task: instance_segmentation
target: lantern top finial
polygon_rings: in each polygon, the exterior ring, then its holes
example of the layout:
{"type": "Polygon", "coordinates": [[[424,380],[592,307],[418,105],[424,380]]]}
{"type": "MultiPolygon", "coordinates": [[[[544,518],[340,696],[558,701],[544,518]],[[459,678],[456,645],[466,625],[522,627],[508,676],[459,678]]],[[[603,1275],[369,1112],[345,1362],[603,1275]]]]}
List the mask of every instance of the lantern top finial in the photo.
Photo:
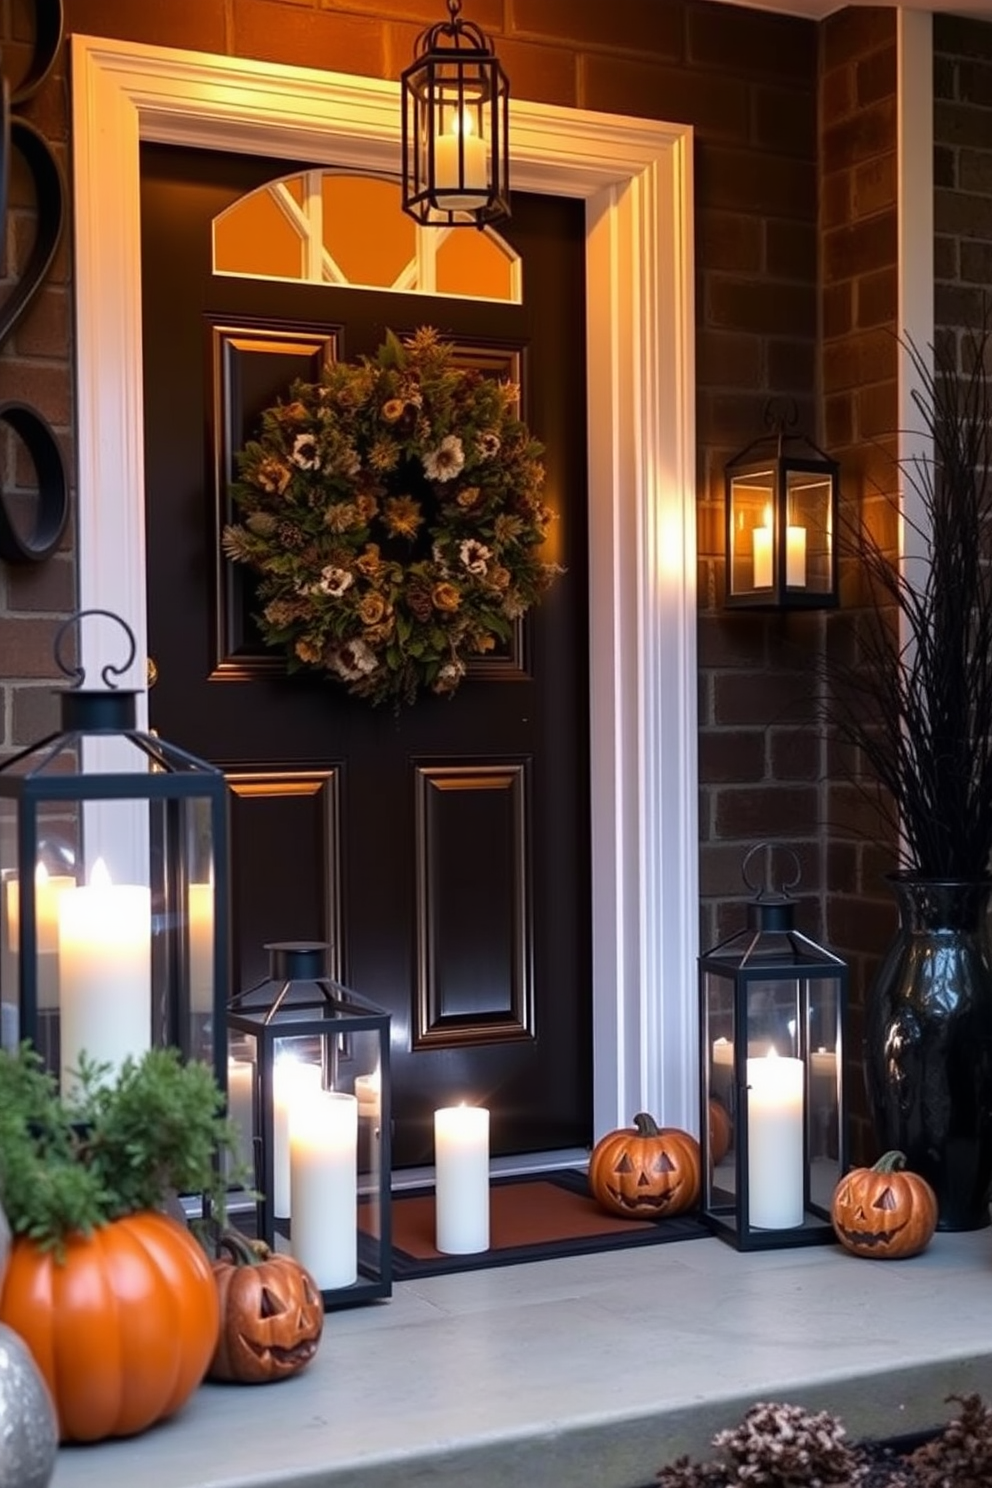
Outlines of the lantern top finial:
{"type": "Polygon", "coordinates": [[[768,842],[762,842],[754,845],[746,854],[742,864],[742,878],[755,897],[748,903],[748,925],[763,932],[787,932],[793,928],[795,900],[792,892],[801,881],[801,865],[797,854],[792,849],[768,842]],[[782,880],[776,889],[772,867],[772,856],[777,850],[791,858],[794,868],[793,876],[787,880],[782,880]],[[749,871],[749,866],[759,853],[764,855],[763,860],[765,870],[761,883],[755,882],[749,871]]]}

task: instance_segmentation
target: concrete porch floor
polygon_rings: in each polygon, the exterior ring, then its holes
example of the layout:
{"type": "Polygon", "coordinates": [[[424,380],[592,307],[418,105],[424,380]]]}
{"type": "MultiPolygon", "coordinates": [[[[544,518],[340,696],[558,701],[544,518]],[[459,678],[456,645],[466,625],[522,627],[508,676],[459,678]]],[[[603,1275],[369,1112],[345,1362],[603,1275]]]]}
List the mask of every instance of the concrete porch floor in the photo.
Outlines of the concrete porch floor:
{"type": "Polygon", "coordinates": [[[905,1262],[860,1260],[832,1246],[741,1254],[717,1238],[400,1282],[387,1302],[328,1316],[319,1354],[309,1369],[287,1382],[263,1387],[204,1385],[177,1418],[135,1439],[60,1451],[52,1488],[416,1488],[639,1488],[682,1451],[706,1457],[713,1432],[735,1423],[757,1399],[785,1400],[841,1414],[851,1437],[894,1435],[943,1424],[954,1412],[945,1397],[974,1390],[992,1396],[992,1231],[936,1236],[924,1255],[905,1262]]]}

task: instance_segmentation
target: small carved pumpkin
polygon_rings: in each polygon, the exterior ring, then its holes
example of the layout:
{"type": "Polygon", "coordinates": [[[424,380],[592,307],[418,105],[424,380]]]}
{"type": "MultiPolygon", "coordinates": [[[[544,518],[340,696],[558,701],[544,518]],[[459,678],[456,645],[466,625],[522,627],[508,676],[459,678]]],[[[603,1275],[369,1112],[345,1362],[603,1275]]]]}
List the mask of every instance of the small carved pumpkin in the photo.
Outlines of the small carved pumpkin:
{"type": "Polygon", "coordinates": [[[634,1117],[634,1127],[620,1129],[607,1134],[594,1146],[589,1163],[588,1178],[591,1193],[607,1212],[623,1217],[657,1219],[681,1213],[698,1203],[701,1185],[699,1144],[691,1134],[676,1128],[659,1128],[652,1117],[644,1112],[634,1117]]]}
{"type": "Polygon", "coordinates": [[[733,1131],[730,1115],[722,1102],[712,1097],[709,1101],[709,1142],[711,1159],[714,1164],[720,1163],[730,1149],[733,1131]]]}
{"type": "Polygon", "coordinates": [[[221,1321],[218,1345],[207,1374],[211,1380],[263,1383],[285,1378],[299,1371],[314,1357],[321,1337],[324,1317],[321,1293],[309,1272],[290,1256],[275,1254],[260,1242],[250,1242],[236,1231],[225,1231],[218,1248],[225,1253],[212,1263],[220,1303],[221,1321]]]}
{"type": "Polygon", "coordinates": [[[831,1218],[836,1235],[842,1246],[857,1256],[873,1258],[906,1258],[920,1253],[932,1238],[938,1218],[938,1204],[933,1189],[923,1177],[905,1170],[905,1157],[900,1151],[885,1153],[871,1168],[854,1168],[840,1180],[831,1199],[831,1218]]]}

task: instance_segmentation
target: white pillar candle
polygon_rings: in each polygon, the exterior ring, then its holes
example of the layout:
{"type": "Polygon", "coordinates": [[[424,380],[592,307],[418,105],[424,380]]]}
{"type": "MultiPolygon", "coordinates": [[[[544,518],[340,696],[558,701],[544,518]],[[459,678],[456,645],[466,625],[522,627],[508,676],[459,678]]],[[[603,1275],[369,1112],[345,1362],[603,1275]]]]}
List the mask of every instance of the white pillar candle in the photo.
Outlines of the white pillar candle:
{"type": "Polygon", "coordinates": [[[434,1116],[435,1134],[436,1248],[441,1253],[464,1254],[484,1251],[489,1248],[490,1199],[489,1188],[489,1110],[462,1105],[436,1110],[434,1116]]]}
{"type": "MultiPolygon", "coordinates": [[[[38,864],[35,875],[35,899],[37,966],[37,1003],[40,1010],[54,1009],[58,1004],[58,906],[60,895],[67,890],[76,888],[76,879],[69,875],[50,875],[43,864],[38,864]]],[[[19,879],[13,878],[5,883],[6,914],[4,939],[5,963],[16,969],[19,952],[20,922],[19,879]]],[[[17,997],[17,977],[12,971],[15,1001],[17,997]]]]}
{"type": "Polygon", "coordinates": [[[354,1090],[358,1103],[358,1117],[378,1121],[380,1113],[381,1091],[381,1073],[377,1070],[371,1074],[356,1076],[354,1090]]]}
{"type": "Polygon", "coordinates": [[[441,209],[473,209],[485,204],[488,188],[488,165],[485,141],[473,131],[471,118],[467,114],[461,122],[456,116],[452,130],[436,135],[434,143],[434,165],[435,201],[441,209]],[[462,189],[476,191],[480,195],[447,197],[443,195],[444,188],[459,189],[460,184],[462,189]],[[461,183],[459,179],[460,162],[462,166],[461,183]]]}
{"type": "Polygon", "coordinates": [[[752,1227],[771,1229],[795,1228],[803,1224],[804,1212],[803,1094],[804,1070],[802,1060],[778,1056],[773,1049],[766,1056],[747,1059],[748,1109],[748,1221],[752,1227]]]}
{"type": "Polygon", "coordinates": [[[151,1045],[151,918],[150,889],[140,885],[112,885],[102,860],[97,860],[88,885],[61,892],[58,901],[61,1066],[63,1087],[84,1050],[93,1061],[109,1064],[115,1072],[128,1056],[140,1058],[151,1045]]]}
{"type": "Polygon", "coordinates": [[[319,1090],[321,1075],[319,1066],[307,1063],[290,1055],[284,1055],[275,1059],[273,1071],[273,1191],[271,1196],[274,1217],[285,1219],[291,1216],[290,1167],[290,1114],[293,1103],[311,1090],[319,1090]]]}
{"type": "Polygon", "coordinates": [[[228,1059],[228,1114],[238,1132],[237,1147],[233,1155],[234,1159],[249,1172],[248,1183],[254,1183],[254,1116],[253,1097],[255,1066],[252,1061],[233,1057],[228,1059]]]}
{"type": "Polygon", "coordinates": [[[806,559],[806,545],[807,535],[805,527],[796,525],[789,525],[787,529],[786,578],[787,585],[791,587],[805,587],[807,582],[806,559]]]}
{"type": "Polygon", "coordinates": [[[753,561],[753,585],[754,589],[771,587],[773,582],[772,543],[772,532],[770,526],[756,526],[752,531],[753,561]]]}
{"type": "Polygon", "coordinates": [[[189,957],[189,1001],[191,1011],[198,1014],[209,1014],[213,1007],[214,886],[211,882],[201,883],[197,882],[187,885],[187,914],[189,957]]]}
{"type": "Polygon", "coordinates": [[[293,1255],[311,1274],[322,1290],[351,1286],[357,1280],[357,1157],[358,1101],[354,1096],[338,1092],[310,1089],[294,1098],[290,1113],[291,1248],[293,1255]]]}

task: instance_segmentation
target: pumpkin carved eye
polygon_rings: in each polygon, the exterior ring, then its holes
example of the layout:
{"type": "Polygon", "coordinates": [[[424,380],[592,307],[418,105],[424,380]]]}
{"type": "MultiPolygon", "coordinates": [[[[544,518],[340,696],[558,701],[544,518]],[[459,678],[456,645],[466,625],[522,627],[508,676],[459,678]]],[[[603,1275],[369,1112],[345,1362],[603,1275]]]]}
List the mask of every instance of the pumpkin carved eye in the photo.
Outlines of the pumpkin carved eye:
{"type": "Polygon", "coordinates": [[[654,1171],[658,1173],[667,1173],[676,1171],[676,1164],[672,1161],[667,1152],[662,1152],[656,1159],[654,1165],[654,1171]]]}
{"type": "Polygon", "coordinates": [[[897,1206],[897,1202],[890,1186],[886,1186],[874,1201],[872,1208],[884,1210],[894,1210],[897,1206]]]}

